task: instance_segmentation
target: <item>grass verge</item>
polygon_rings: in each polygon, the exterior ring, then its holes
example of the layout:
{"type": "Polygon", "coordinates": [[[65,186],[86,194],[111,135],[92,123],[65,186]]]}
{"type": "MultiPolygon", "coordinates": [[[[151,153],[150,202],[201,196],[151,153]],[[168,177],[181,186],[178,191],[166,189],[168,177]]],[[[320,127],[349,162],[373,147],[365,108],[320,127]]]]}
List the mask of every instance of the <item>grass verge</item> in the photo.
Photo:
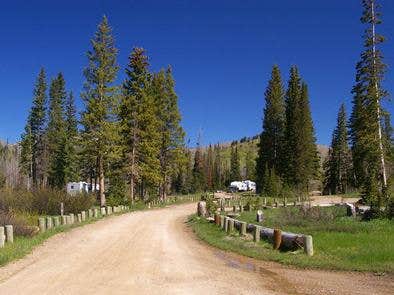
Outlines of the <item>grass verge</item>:
{"type": "MultiPolygon", "coordinates": [[[[394,273],[394,222],[389,220],[376,220],[369,222],[362,222],[345,218],[329,223],[325,222],[326,226],[312,221],[309,226],[287,226],[281,225],[282,230],[291,231],[297,233],[312,234],[314,241],[315,256],[311,257],[306,256],[302,250],[291,252],[274,251],[270,243],[263,241],[255,244],[250,236],[241,238],[236,232],[229,235],[215,225],[193,215],[189,220],[189,223],[198,237],[213,246],[253,258],[278,262],[287,265],[291,265],[303,268],[313,268],[335,270],[358,271],[365,271],[379,273],[394,273]]],[[[254,223],[255,212],[245,212],[238,219],[254,223]]],[[[266,213],[265,226],[276,227],[275,218],[269,218],[266,213]]],[[[275,212],[271,214],[279,214],[275,212]]]]}

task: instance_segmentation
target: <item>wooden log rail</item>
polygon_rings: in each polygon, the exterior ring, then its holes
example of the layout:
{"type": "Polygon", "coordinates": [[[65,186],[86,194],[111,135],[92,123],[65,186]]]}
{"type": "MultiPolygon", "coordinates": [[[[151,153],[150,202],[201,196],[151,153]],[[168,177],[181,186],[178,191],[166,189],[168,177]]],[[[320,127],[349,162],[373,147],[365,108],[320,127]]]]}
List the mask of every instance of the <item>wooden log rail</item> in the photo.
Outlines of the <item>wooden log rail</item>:
{"type": "MultiPolygon", "coordinates": [[[[274,242],[274,229],[265,227],[258,225],[252,224],[248,224],[247,223],[245,227],[245,222],[234,219],[227,216],[223,218],[221,216],[217,217],[214,217],[218,220],[224,220],[223,225],[220,221],[220,226],[227,232],[231,232],[228,225],[230,225],[240,232],[241,235],[244,235],[245,231],[253,235],[255,241],[259,241],[260,239],[265,240],[273,244],[274,242]]],[[[307,235],[281,231],[281,242],[280,247],[283,249],[292,250],[300,248],[303,248],[305,253],[309,256],[313,256],[313,243],[312,236],[307,235]]]]}

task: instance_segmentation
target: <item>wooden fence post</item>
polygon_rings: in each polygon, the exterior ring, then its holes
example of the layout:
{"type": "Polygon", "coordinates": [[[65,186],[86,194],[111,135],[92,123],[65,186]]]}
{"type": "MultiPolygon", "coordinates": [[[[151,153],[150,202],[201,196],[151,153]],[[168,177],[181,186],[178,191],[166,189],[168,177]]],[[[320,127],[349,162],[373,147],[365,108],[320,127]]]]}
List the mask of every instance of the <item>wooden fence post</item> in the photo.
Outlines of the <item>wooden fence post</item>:
{"type": "Polygon", "coordinates": [[[93,214],[94,218],[98,218],[99,216],[98,210],[96,207],[94,210],[94,216],[93,214]]]}
{"type": "Polygon", "coordinates": [[[66,225],[67,223],[67,216],[63,215],[64,216],[61,216],[62,225],[66,225]]]}
{"type": "Polygon", "coordinates": [[[234,219],[231,219],[231,217],[228,221],[229,225],[228,223],[228,233],[230,233],[234,231],[234,219]]]}
{"type": "Polygon", "coordinates": [[[0,226],[0,248],[4,247],[6,238],[4,232],[4,227],[2,226],[0,226]]]}
{"type": "Polygon", "coordinates": [[[81,218],[82,222],[86,221],[86,211],[82,211],[81,214],[81,218]]]}
{"type": "Polygon", "coordinates": [[[305,253],[309,256],[313,256],[314,252],[313,251],[313,240],[311,235],[305,235],[304,238],[304,249],[305,253]]]}
{"type": "Polygon", "coordinates": [[[77,220],[79,223],[82,222],[82,217],[81,213],[78,213],[77,216],[77,220]]]}
{"type": "Polygon", "coordinates": [[[41,232],[45,232],[46,228],[46,224],[45,219],[44,217],[40,217],[38,220],[38,224],[41,232]]]}
{"type": "Polygon", "coordinates": [[[51,229],[53,226],[52,222],[52,218],[51,217],[47,217],[46,220],[46,227],[47,229],[51,229]]]}
{"type": "Polygon", "coordinates": [[[223,230],[224,229],[225,217],[226,216],[220,215],[220,226],[223,230]]]}
{"type": "Polygon", "coordinates": [[[281,230],[279,229],[274,229],[273,236],[273,248],[274,250],[278,250],[280,247],[282,240],[281,230]]]}
{"type": "Polygon", "coordinates": [[[215,213],[215,223],[218,227],[220,224],[220,214],[219,213],[215,213]]]}
{"type": "Polygon", "coordinates": [[[75,220],[75,216],[74,213],[71,213],[69,214],[70,218],[70,224],[74,224],[75,220]]]}
{"type": "Polygon", "coordinates": [[[240,227],[240,233],[242,236],[246,236],[246,226],[247,226],[246,222],[241,222],[240,227]]]}
{"type": "Polygon", "coordinates": [[[224,220],[224,231],[227,232],[228,230],[228,223],[229,217],[225,217],[224,220]]]}
{"type": "Polygon", "coordinates": [[[60,217],[59,216],[55,216],[54,218],[53,216],[54,226],[55,227],[59,227],[60,225],[60,217]]]}
{"type": "Polygon", "coordinates": [[[259,242],[260,240],[260,230],[261,230],[260,226],[254,226],[253,236],[254,240],[254,242],[259,242]]]}
{"type": "Polygon", "coordinates": [[[105,207],[101,207],[101,215],[104,216],[106,215],[106,208],[105,207]]]}

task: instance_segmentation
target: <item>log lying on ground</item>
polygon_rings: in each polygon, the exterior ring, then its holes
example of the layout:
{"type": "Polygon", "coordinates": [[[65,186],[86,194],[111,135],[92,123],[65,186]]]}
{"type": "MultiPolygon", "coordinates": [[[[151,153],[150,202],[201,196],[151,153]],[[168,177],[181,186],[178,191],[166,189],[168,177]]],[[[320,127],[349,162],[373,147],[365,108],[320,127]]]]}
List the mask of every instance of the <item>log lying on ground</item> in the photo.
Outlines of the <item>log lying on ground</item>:
{"type": "MultiPolygon", "coordinates": [[[[303,248],[305,245],[305,235],[301,234],[297,234],[286,232],[281,232],[281,247],[288,249],[292,249],[303,248]]],[[[274,239],[273,240],[274,234],[274,229],[258,226],[260,229],[260,239],[263,239],[273,243],[274,239]]],[[[246,232],[253,234],[257,225],[251,224],[246,225],[246,232]]],[[[234,220],[234,227],[238,230],[240,230],[242,222],[238,220],[234,220]]]]}

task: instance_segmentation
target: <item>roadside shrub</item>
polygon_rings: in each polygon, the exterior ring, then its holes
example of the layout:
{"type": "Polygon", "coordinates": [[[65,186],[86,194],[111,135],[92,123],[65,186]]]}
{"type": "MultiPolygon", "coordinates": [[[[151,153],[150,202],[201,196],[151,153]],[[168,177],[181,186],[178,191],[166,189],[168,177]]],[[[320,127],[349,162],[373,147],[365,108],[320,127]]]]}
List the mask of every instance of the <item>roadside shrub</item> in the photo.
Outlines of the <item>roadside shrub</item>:
{"type": "Polygon", "coordinates": [[[25,218],[14,213],[10,211],[2,211],[4,210],[0,211],[0,226],[11,225],[13,225],[14,235],[19,236],[32,236],[35,231],[34,227],[30,226],[29,225],[29,224],[25,218]]]}
{"type": "Polygon", "coordinates": [[[206,202],[207,212],[210,215],[208,216],[213,216],[217,210],[218,209],[218,205],[214,200],[214,196],[208,193],[201,195],[201,200],[206,202]]]}
{"type": "Polygon", "coordinates": [[[309,208],[305,207],[297,208],[287,207],[282,209],[276,217],[276,221],[278,224],[285,225],[303,226],[309,223],[327,223],[336,219],[342,217],[346,216],[346,208],[342,207],[335,207],[313,207],[309,208]]]}
{"type": "Polygon", "coordinates": [[[22,211],[26,211],[31,212],[34,201],[34,198],[32,193],[28,191],[22,190],[17,190],[3,189],[5,190],[0,190],[0,210],[7,211],[13,210],[22,211]]]}
{"type": "MultiPolygon", "coordinates": [[[[65,213],[74,213],[76,214],[82,211],[85,211],[89,209],[94,206],[96,202],[96,198],[95,195],[91,194],[80,194],[73,196],[65,195],[63,200],[64,202],[65,213]]],[[[58,205],[57,214],[59,214],[60,203],[58,205]]]]}
{"type": "Polygon", "coordinates": [[[83,210],[86,210],[92,207],[95,203],[95,197],[91,194],[79,194],[71,196],[62,190],[54,190],[46,189],[44,190],[36,190],[32,191],[14,190],[16,191],[4,190],[0,191],[0,210],[6,211],[36,213],[40,214],[55,215],[60,214],[60,205],[63,201],[65,213],[77,213],[83,210]]]}

